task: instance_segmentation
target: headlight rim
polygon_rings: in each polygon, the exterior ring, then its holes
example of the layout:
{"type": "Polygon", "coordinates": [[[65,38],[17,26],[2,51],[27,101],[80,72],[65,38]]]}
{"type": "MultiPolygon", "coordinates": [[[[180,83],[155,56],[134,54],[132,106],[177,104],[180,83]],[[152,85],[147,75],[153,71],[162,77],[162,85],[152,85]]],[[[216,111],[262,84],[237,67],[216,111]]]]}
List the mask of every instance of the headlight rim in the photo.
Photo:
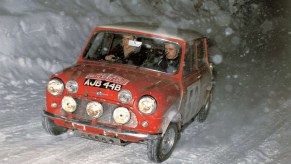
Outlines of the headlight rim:
{"type": "Polygon", "coordinates": [[[65,85],[63,81],[64,80],[62,80],[59,78],[53,77],[55,78],[51,78],[48,82],[47,85],[47,89],[48,93],[49,93],[53,96],[57,97],[62,95],[63,94],[65,89],[65,85]],[[54,80],[58,81],[62,84],[62,88],[61,92],[60,92],[57,94],[52,93],[49,89],[48,86],[49,88],[49,83],[54,80]]]}
{"type": "Polygon", "coordinates": [[[79,86],[78,82],[75,80],[70,80],[66,82],[65,87],[68,92],[68,93],[73,94],[78,92],[79,86]],[[72,82],[76,84],[76,90],[74,91],[70,91],[68,85],[69,83],[73,83],[72,82]]]}
{"type": "Polygon", "coordinates": [[[119,102],[121,102],[123,104],[128,104],[132,101],[133,97],[131,91],[126,89],[124,89],[118,92],[118,98],[119,102]],[[127,102],[123,102],[120,100],[120,96],[122,93],[126,94],[130,94],[130,100],[127,102]],[[128,92],[126,93],[123,92],[128,92]]]}
{"type": "Polygon", "coordinates": [[[158,107],[158,105],[157,101],[153,96],[149,95],[145,95],[143,96],[139,99],[137,104],[139,112],[140,112],[145,115],[151,115],[155,113],[158,107]],[[144,98],[148,98],[146,97],[153,99],[155,104],[153,105],[155,105],[155,109],[153,109],[150,113],[146,113],[141,110],[140,111],[140,106],[139,105],[140,101],[144,98]]]}

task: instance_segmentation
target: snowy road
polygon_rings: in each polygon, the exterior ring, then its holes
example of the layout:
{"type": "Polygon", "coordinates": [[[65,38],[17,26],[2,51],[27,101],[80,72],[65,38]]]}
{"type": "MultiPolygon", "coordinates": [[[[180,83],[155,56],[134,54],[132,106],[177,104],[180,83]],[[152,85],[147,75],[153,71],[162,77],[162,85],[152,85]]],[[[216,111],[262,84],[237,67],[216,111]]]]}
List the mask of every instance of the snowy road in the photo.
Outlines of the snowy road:
{"type": "MultiPolygon", "coordinates": [[[[58,136],[51,136],[44,131],[41,125],[41,112],[45,104],[45,94],[46,80],[51,73],[72,64],[80,52],[91,29],[94,25],[122,21],[146,21],[150,18],[166,25],[176,25],[178,18],[178,26],[193,27],[210,36],[217,43],[216,51],[212,55],[223,59],[215,65],[218,71],[215,87],[214,98],[209,116],[205,123],[194,122],[185,129],[171,157],[163,163],[170,164],[226,164],[230,163],[239,164],[277,163],[284,164],[289,164],[291,160],[291,71],[290,65],[291,61],[291,35],[289,17],[283,18],[278,13],[285,13],[283,9],[277,7],[275,16],[268,18],[258,18],[259,25],[240,29],[237,20],[232,20],[228,12],[240,9],[226,4],[226,11],[213,1],[207,1],[203,4],[196,3],[195,10],[191,9],[192,1],[185,1],[178,5],[177,1],[162,5],[159,1],[111,1],[89,0],[80,2],[79,0],[61,1],[32,0],[28,1],[10,0],[2,0],[0,4],[0,147],[0,163],[15,164],[21,163],[30,164],[58,164],[73,163],[77,164],[106,163],[149,163],[146,153],[146,144],[130,144],[124,147],[97,142],[77,137],[71,132],[58,136]],[[181,8],[186,10],[180,13],[181,8]],[[109,9],[110,15],[106,14],[109,9]]],[[[261,9],[260,3],[251,5],[256,13],[261,9]]]]}

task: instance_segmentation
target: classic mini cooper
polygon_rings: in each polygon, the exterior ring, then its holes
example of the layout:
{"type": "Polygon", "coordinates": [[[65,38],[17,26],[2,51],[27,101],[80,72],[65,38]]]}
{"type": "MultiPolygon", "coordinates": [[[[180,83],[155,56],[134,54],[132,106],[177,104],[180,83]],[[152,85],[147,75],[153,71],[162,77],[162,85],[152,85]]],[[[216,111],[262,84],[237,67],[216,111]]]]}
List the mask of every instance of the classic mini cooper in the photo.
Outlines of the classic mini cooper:
{"type": "Polygon", "coordinates": [[[170,156],[179,138],[181,130],[195,119],[199,122],[203,122],[209,113],[213,85],[212,80],[212,66],[208,59],[207,38],[194,31],[188,30],[164,28],[152,25],[136,23],[126,23],[98,27],[94,29],[76,64],[52,75],[47,83],[46,102],[46,107],[43,113],[42,123],[45,130],[52,135],[60,135],[69,129],[79,136],[102,142],[123,145],[132,142],[142,142],[147,144],[147,154],[150,160],[156,162],[162,162],[170,156]]]}

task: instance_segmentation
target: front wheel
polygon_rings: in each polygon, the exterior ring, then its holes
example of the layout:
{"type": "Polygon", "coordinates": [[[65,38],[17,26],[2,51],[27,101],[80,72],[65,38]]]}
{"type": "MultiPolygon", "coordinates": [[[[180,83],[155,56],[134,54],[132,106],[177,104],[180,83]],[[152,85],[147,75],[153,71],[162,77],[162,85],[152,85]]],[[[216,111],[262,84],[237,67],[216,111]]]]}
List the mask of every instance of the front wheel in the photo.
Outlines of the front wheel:
{"type": "Polygon", "coordinates": [[[164,136],[158,139],[153,140],[149,140],[147,144],[147,150],[148,158],[152,161],[157,162],[159,163],[164,161],[169,158],[169,157],[173,151],[176,144],[178,140],[180,133],[179,133],[177,125],[173,123],[171,123],[165,133],[164,136]]]}
{"type": "Polygon", "coordinates": [[[48,117],[42,116],[42,125],[43,127],[46,131],[47,132],[52,135],[59,135],[66,132],[67,130],[68,129],[57,125],[50,119],[48,117]]]}

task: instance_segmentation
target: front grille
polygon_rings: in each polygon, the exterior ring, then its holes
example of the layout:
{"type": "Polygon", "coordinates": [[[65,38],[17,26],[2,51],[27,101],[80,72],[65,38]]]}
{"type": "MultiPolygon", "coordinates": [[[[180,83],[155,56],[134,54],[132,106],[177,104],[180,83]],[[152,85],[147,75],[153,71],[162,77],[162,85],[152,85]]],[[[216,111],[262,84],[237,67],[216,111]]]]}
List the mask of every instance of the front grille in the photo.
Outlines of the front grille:
{"type": "MultiPolygon", "coordinates": [[[[103,113],[101,117],[97,119],[92,117],[87,114],[86,109],[87,104],[91,101],[90,100],[83,98],[85,99],[81,99],[77,98],[79,99],[75,99],[78,105],[76,111],[72,114],[74,114],[74,118],[79,119],[86,121],[91,121],[96,119],[98,123],[99,122],[102,123],[116,125],[120,125],[116,123],[115,122],[112,116],[113,114],[114,109],[115,109],[120,106],[113,104],[106,103],[104,102],[99,102],[102,104],[103,108],[103,113]]],[[[130,109],[131,117],[128,123],[124,124],[125,126],[132,127],[136,127],[138,123],[137,120],[136,116],[130,109]]]]}

